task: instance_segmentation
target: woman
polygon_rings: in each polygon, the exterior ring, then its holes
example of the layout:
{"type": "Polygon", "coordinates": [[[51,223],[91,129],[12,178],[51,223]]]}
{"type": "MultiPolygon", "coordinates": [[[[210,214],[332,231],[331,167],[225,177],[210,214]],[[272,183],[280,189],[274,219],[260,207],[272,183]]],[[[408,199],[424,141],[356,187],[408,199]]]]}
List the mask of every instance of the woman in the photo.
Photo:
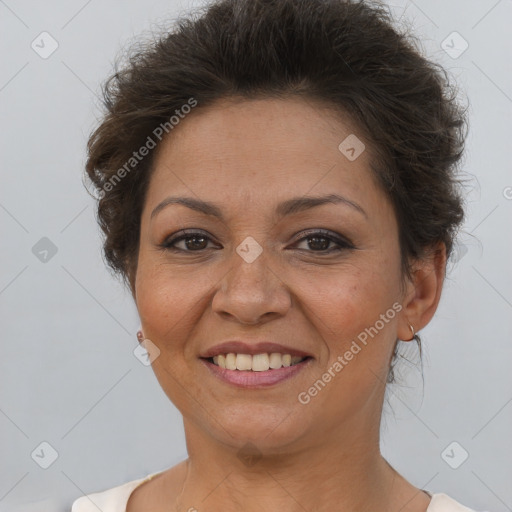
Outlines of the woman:
{"type": "Polygon", "coordinates": [[[133,296],[142,322],[138,337],[165,393],[183,415],[189,459],[164,471],[74,501],[72,512],[209,511],[312,510],[447,512],[471,510],[449,496],[414,487],[382,457],[379,446],[379,428],[386,384],[394,381],[393,368],[402,342],[421,341],[417,333],[429,323],[437,308],[456,231],[465,217],[455,172],[463,150],[465,119],[441,68],[423,58],[405,36],[395,30],[384,6],[336,0],[222,0],[210,4],[198,19],[181,19],[175,31],[133,54],[128,64],[108,80],[105,93],[106,114],[89,141],[87,172],[98,191],[98,218],[105,235],[104,250],[109,265],[123,277],[133,296]]]}

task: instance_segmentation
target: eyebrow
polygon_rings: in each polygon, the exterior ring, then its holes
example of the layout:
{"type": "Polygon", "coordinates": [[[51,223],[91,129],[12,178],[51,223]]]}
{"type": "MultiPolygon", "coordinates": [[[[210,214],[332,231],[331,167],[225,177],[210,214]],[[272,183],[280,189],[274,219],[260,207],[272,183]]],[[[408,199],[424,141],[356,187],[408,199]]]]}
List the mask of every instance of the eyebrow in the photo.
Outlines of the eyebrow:
{"type": "MultiPolygon", "coordinates": [[[[343,204],[352,208],[368,218],[367,214],[361,206],[354,202],[338,194],[330,194],[322,196],[306,196],[294,198],[285,201],[278,204],[276,208],[276,212],[279,217],[282,217],[294,214],[319,206],[326,204],[343,204]]],[[[182,197],[170,196],[165,199],[156,206],[151,214],[151,219],[157,215],[162,210],[169,205],[174,204],[182,205],[194,210],[210,216],[214,216],[224,222],[224,218],[219,207],[212,203],[194,198],[190,197],[182,197]]]]}

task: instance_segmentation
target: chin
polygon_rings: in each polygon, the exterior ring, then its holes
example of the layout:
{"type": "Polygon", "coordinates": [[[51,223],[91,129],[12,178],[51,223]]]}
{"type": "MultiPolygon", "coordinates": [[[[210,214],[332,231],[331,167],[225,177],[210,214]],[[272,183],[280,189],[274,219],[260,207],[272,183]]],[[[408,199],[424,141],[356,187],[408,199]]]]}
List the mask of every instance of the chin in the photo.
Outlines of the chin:
{"type": "Polygon", "coordinates": [[[299,423],[296,416],[290,408],[284,408],[279,403],[274,406],[264,405],[246,404],[248,405],[235,407],[215,417],[217,421],[212,422],[210,417],[206,419],[209,423],[209,428],[215,430],[215,436],[224,443],[241,448],[250,442],[263,451],[270,450],[274,453],[277,448],[292,444],[303,437],[307,430],[308,421],[302,412],[299,423]]]}

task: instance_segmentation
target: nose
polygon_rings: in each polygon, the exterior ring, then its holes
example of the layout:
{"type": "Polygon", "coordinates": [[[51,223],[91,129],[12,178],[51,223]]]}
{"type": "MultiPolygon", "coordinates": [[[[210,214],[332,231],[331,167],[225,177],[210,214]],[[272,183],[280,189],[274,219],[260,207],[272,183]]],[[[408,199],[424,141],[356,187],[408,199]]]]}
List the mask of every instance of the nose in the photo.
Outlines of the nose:
{"type": "Polygon", "coordinates": [[[212,301],[212,308],[215,313],[223,317],[243,324],[254,325],[284,316],[291,306],[291,297],[287,286],[279,276],[277,272],[268,266],[268,259],[264,252],[249,264],[234,251],[232,266],[221,281],[212,301]]]}

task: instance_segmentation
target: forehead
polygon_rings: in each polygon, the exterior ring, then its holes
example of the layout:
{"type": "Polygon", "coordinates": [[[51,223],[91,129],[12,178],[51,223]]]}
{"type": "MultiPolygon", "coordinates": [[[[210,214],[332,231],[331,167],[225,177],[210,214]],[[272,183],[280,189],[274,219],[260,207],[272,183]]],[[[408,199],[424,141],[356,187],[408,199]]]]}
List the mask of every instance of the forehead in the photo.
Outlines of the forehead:
{"type": "Polygon", "coordinates": [[[370,166],[370,148],[349,117],[342,117],[319,102],[301,99],[276,99],[234,100],[222,100],[202,110],[199,105],[174,128],[162,142],[157,152],[147,197],[149,206],[156,204],[170,194],[183,193],[222,203],[279,201],[290,196],[339,192],[366,202],[383,200],[382,194],[376,185],[370,166]],[[354,151],[346,153],[353,146],[354,151]]]}

